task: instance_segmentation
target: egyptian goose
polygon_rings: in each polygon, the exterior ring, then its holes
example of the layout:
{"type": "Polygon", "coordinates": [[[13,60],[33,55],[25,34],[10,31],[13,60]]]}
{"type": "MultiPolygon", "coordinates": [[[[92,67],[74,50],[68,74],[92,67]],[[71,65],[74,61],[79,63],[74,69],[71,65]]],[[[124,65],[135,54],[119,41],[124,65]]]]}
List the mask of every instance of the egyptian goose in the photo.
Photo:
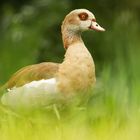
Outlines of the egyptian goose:
{"type": "Polygon", "coordinates": [[[95,67],[93,59],[91,55],[87,49],[81,37],[81,32],[88,30],[105,31],[105,29],[100,26],[96,21],[95,17],[89,10],[83,9],[76,9],[69,13],[65,18],[61,26],[63,43],[64,47],[66,50],[64,61],[60,64],[48,62],[45,62],[38,64],[27,66],[23,68],[16,72],[4,86],[4,88],[6,91],[2,96],[1,100],[2,104],[9,106],[13,108],[18,107],[31,107],[44,106],[55,102],[60,96],[66,99],[73,96],[80,91],[85,91],[89,88],[94,85],[96,80],[95,75],[95,67]]]}

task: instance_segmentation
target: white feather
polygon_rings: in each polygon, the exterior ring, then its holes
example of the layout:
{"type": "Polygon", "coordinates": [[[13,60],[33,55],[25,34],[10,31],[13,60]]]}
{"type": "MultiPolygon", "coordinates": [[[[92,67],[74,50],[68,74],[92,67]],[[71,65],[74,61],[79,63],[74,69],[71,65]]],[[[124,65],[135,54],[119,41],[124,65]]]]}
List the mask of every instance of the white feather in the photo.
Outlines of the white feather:
{"type": "Polygon", "coordinates": [[[6,93],[2,96],[1,100],[4,105],[7,105],[13,108],[22,108],[20,107],[29,108],[36,107],[45,106],[51,103],[52,102],[54,102],[54,100],[59,99],[57,92],[56,80],[57,79],[53,78],[52,79],[36,81],[33,81],[29,83],[24,85],[24,86],[16,88],[17,87],[12,88],[12,89],[7,91],[7,93],[6,93]]]}
{"type": "Polygon", "coordinates": [[[33,81],[24,85],[24,86],[28,88],[33,87],[37,87],[42,85],[43,84],[53,85],[56,84],[56,79],[54,78],[49,79],[45,80],[45,79],[37,81],[33,81]]]}

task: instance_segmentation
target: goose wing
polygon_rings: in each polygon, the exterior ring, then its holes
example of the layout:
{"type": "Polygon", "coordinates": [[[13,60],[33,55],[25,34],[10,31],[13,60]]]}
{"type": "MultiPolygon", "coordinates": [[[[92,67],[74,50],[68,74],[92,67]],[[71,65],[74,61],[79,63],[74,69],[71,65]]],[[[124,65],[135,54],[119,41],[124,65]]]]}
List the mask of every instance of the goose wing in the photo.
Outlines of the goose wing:
{"type": "Polygon", "coordinates": [[[49,79],[55,77],[56,73],[57,73],[59,68],[59,64],[58,63],[44,62],[43,63],[31,65],[25,67],[16,72],[9,80],[4,86],[5,89],[10,89],[14,87],[19,87],[24,85],[33,81],[36,81],[44,79],[49,79]]]}
{"type": "Polygon", "coordinates": [[[28,66],[23,68],[16,72],[4,86],[4,89],[2,90],[8,90],[2,95],[1,100],[2,104],[10,107],[14,109],[15,108],[22,108],[20,107],[29,108],[34,108],[42,106],[46,106],[54,102],[58,102],[56,101],[59,100],[59,94],[56,93],[56,81],[55,76],[58,71],[59,67],[59,64],[55,63],[45,62],[43,63],[37,64],[28,66]]]}

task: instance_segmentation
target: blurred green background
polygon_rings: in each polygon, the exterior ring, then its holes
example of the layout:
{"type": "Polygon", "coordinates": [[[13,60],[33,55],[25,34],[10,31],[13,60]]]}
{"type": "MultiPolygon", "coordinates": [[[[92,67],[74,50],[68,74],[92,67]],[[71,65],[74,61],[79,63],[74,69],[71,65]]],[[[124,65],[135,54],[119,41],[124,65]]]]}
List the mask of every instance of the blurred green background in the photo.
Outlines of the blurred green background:
{"type": "Polygon", "coordinates": [[[102,33],[94,32],[85,32],[83,35],[83,39],[87,47],[90,51],[94,59],[96,67],[97,85],[93,91],[94,93],[87,104],[87,109],[84,111],[78,111],[71,107],[69,111],[59,112],[62,118],[58,121],[54,113],[41,115],[40,113],[34,114],[31,113],[29,116],[20,117],[11,112],[0,107],[0,139],[5,140],[12,139],[14,140],[19,139],[23,140],[27,139],[32,140],[42,139],[46,140],[50,139],[67,140],[79,139],[82,140],[134,140],[139,140],[140,136],[139,132],[140,128],[139,124],[140,124],[140,0],[79,0],[1,0],[0,2],[0,85],[6,82],[13,73],[22,67],[31,64],[47,61],[63,62],[63,60],[65,51],[61,39],[60,26],[66,14],[70,12],[71,10],[79,8],[84,8],[88,9],[94,13],[99,24],[105,28],[106,32],[102,33]],[[27,131],[29,127],[31,131],[27,131]]]}

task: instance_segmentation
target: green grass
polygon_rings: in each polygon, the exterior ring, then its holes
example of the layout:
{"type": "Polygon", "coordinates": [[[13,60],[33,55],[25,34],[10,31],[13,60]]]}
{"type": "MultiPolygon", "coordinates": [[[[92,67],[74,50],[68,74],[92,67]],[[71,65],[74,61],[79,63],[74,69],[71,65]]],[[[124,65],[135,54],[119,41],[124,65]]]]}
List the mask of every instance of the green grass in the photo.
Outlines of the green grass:
{"type": "Polygon", "coordinates": [[[1,128],[0,134],[1,134],[0,138],[4,140],[8,139],[13,140],[19,139],[23,140],[25,139],[29,140],[36,139],[43,139],[47,140],[48,139],[52,140],[57,139],[63,139],[67,140],[78,139],[85,140],[89,139],[102,140],[109,140],[116,139],[123,140],[123,139],[127,140],[131,140],[133,139],[137,140],[140,138],[139,129],[139,125],[138,127],[139,122],[138,120],[132,121],[132,120],[125,124],[120,124],[120,122],[116,119],[117,120],[107,119],[105,118],[101,120],[96,120],[95,124],[94,122],[88,122],[87,114],[83,113],[79,113],[81,114],[76,113],[75,115],[68,119],[64,119],[60,121],[59,122],[53,119],[51,119],[46,116],[45,118],[42,116],[37,116],[39,117],[33,116],[28,118],[28,117],[20,119],[16,119],[10,116],[6,118],[3,121],[1,128]]]}

